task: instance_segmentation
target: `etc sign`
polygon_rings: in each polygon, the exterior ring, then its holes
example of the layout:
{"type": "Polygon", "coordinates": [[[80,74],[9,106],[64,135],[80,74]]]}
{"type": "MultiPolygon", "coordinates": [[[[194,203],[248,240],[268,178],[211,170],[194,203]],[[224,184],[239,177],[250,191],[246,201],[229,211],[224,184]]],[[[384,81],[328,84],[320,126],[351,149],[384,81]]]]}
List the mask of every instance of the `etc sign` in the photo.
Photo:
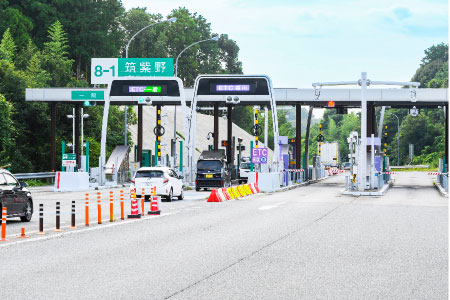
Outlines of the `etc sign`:
{"type": "Polygon", "coordinates": [[[252,151],[252,163],[256,164],[257,163],[262,164],[266,164],[268,159],[268,148],[253,148],[252,151]]]}

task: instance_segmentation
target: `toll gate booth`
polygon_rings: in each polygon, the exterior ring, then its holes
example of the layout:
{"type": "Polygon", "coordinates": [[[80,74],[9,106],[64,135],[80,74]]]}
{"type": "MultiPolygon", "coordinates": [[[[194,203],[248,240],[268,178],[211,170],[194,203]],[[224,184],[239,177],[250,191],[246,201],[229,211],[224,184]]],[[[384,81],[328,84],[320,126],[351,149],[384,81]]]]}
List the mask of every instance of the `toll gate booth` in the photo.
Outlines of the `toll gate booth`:
{"type": "MultiPolygon", "coordinates": [[[[142,79],[138,77],[126,76],[119,79],[112,80],[105,93],[105,97],[102,127],[101,143],[100,164],[100,186],[105,183],[104,169],[106,157],[106,142],[109,107],[111,102],[130,105],[138,105],[138,146],[137,151],[138,161],[142,163],[143,159],[142,151],[143,141],[142,106],[147,105],[152,105],[156,106],[156,123],[153,132],[156,138],[155,142],[154,163],[153,165],[158,166],[161,162],[161,138],[165,133],[165,129],[161,123],[161,113],[164,105],[175,105],[181,103],[184,119],[187,120],[186,109],[186,104],[183,83],[178,77],[157,77],[142,79]]],[[[185,134],[187,131],[187,124],[185,121],[185,134]]]]}
{"type": "MultiPolygon", "coordinates": [[[[277,136],[278,138],[278,127],[276,105],[271,79],[265,75],[201,75],[196,78],[191,105],[190,117],[188,121],[188,158],[186,174],[188,182],[193,182],[195,174],[195,167],[194,154],[196,134],[196,109],[198,105],[214,105],[214,136],[213,148],[218,150],[218,111],[219,105],[225,105],[227,108],[227,161],[229,165],[233,165],[233,154],[232,114],[233,108],[237,105],[262,105],[269,106],[272,112],[274,136],[274,160],[272,163],[274,170],[278,170],[279,159],[275,159],[278,147],[277,136]]],[[[257,137],[260,132],[256,122],[254,135],[257,142],[257,137]]]]}

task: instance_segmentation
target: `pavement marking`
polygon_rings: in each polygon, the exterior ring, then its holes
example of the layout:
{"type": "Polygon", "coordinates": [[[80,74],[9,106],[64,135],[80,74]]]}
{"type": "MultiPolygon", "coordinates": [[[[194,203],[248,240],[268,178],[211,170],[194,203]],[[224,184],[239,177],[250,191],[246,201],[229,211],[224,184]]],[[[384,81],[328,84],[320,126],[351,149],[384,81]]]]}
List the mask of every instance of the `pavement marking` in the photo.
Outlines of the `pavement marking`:
{"type": "Polygon", "coordinates": [[[257,209],[262,210],[267,210],[280,207],[281,205],[287,203],[285,202],[281,202],[273,205],[263,206],[257,209]]]}
{"type": "MultiPolygon", "coordinates": [[[[125,220],[121,222],[115,222],[107,224],[94,224],[96,225],[100,225],[102,226],[88,227],[81,229],[75,229],[71,231],[66,231],[59,233],[54,234],[45,236],[39,236],[34,238],[32,237],[26,240],[20,240],[4,244],[0,244],[0,248],[21,244],[28,243],[36,241],[48,240],[60,237],[62,236],[85,232],[107,228],[135,222],[150,220],[177,214],[178,212],[168,213],[159,215],[147,216],[140,219],[131,219],[125,220]]],[[[104,219],[109,221],[109,219],[104,219]]],[[[16,234],[12,236],[17,236],[16,234]]]]}

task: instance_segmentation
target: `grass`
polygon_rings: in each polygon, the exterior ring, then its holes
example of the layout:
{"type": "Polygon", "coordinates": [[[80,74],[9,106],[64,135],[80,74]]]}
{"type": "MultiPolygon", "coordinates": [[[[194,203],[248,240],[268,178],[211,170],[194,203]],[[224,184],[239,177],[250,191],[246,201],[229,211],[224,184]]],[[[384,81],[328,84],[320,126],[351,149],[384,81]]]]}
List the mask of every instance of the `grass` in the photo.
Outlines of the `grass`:
{"type": "Polygon", "coordinates": [[[415,171],[432,172],[437,172],[437,168],[419,168],[415,167],[407,168],[399,168],[391,167],[391,170],[395,170],[397,172],[404,172],[415,171]]]}
{"type": "Polygon", "coordinates": [[[52,184],[47,181],[49,180],[43,179],[29,179],[24,181],[26,182],[28,187],[34,187],[50,185],[52,184]]]}

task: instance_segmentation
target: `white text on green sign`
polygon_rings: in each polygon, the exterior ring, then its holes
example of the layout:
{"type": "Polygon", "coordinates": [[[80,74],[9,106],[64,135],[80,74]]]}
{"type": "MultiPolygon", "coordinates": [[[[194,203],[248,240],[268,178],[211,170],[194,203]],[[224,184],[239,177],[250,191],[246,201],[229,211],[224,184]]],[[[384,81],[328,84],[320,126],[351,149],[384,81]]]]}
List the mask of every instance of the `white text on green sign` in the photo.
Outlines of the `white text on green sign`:
{"type": "Polygon", "coordinates": [[[91,58],[91,84],[106,84],[119,77],[131,76],[140,77],[149,77],[162,76],[173,77],[173,58],[91,58]]]}
{"type": "Polygon", "coordinates": [[[72,91],[71,94],[71,99],[74,100],[104,100],[104,91],[72,91]]]}

